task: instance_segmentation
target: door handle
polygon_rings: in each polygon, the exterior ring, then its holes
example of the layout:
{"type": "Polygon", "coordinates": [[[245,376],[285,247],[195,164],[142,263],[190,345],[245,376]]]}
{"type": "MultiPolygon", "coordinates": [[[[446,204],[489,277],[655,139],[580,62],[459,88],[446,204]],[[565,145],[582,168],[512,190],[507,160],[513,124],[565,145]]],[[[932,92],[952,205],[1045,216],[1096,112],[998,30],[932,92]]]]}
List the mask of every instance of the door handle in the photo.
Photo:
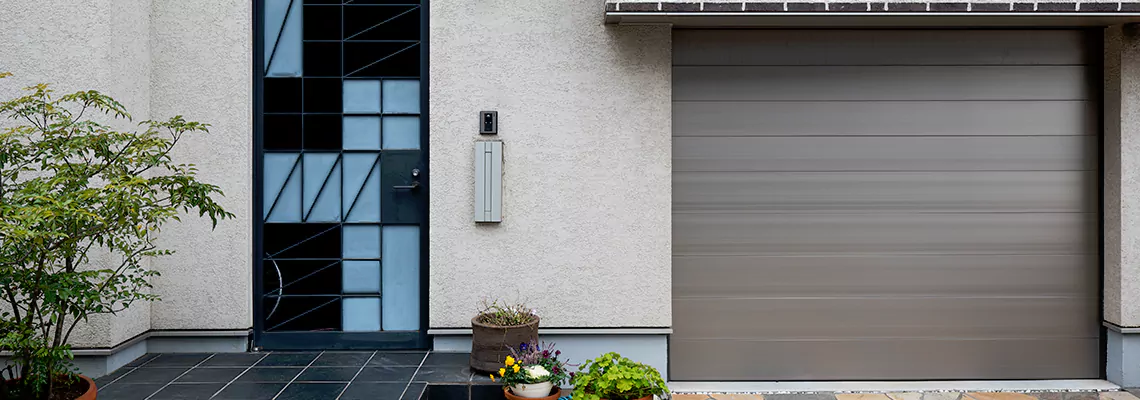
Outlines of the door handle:
{"type": "Polygon", "coordinates": [[[417,181],[413,181],[411,185],[399,185],[393,186],[393,189],[400,190],[414,190],[419,188],[421,184],[417,181]]]}

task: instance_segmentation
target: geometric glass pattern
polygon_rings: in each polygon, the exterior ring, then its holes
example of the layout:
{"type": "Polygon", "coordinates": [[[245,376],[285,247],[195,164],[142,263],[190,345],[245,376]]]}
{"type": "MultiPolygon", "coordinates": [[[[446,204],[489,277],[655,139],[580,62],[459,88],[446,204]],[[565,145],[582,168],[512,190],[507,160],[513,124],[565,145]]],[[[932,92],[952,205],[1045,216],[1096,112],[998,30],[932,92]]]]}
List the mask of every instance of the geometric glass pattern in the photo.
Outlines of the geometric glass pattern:
{"type": "Polygon", "coordinates": [[[261,234],[260,274],[260,333],[421,331],[421,221],[407,213],[419,213],[425,200],[407,180],[424,142],[422,65],[421,26],[424,17],[421,4],[389,0],[259,0],[263,28],[258,31],[264,64],[261,82],[260,182],[261,234]]]}

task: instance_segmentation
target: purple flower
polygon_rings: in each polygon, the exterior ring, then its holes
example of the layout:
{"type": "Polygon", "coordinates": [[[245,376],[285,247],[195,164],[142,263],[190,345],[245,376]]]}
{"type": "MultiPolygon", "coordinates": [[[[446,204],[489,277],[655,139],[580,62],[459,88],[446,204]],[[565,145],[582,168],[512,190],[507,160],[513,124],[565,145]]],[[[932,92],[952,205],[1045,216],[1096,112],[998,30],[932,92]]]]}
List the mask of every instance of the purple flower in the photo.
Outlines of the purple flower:
{"type": "Polygon", "coordinates": [[[544,357],[549,358],[550,356],[550,352],[547,350],[546,350],[542,352],[542,353],[544,357]]]}
{"type": "Polygon", "coordinates": [[[561,353],[561,351],[560,350],[556,350],[555,352],[555,356],[559,356],[561,353]]]}
{"type": "Polygon", "coordinates": [[[520,346],[520,350],[525,351],[526,351],[527,347],[527,343],[521,343],[520,346]]]}

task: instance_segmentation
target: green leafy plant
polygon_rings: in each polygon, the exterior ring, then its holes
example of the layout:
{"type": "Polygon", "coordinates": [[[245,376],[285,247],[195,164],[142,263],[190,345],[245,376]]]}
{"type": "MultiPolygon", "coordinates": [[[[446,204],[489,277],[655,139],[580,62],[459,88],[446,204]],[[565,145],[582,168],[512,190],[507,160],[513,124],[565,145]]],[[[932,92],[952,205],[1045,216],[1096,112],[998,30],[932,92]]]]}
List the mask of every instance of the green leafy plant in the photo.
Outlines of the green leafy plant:
{"type": "Polygon", "coordinates": [[[24,96],[0,103],[0,117],[13,122],[0,131],[0,302],[0,351],[11,352],[10,367],[0,370],[0,399],[56,399],[52,392],[64,390],[75,379],[69,338],[78,324],[96,314],[115,314],[137,301],[154,301],[158,297],[148,293],[150,276],[158,275],[144,264],[148,258],[170,255],[172,251],[158,248],[154,238],[164,224],[190,212],[209,218],[215,226],[219,220],[234,217],[211,198],[222,193],[217,186],[198,181],[194,165],[174,163],[169,152],[187,134],[207,132],[208,125],[184,120],[180,115],[164,121],[141,121],[135,130],[121,131],[86,117],[119,124],[132,120],[123,105],[98,91],[81,91],[57,97],[46,83],[26,88],[24,96]]]}
{"type": "Polygon", "coordinates": [[[658,371],[653,367],[633,361],[614,352],[610,352],[599,357],[588,361],[579,367],[579,372],[570,379],[574,388],[572,396],[574,400],[633,400],[655,395],[663,396],[669,392],[666,384],[658,371]]]}
{"type": "Polygon", "coordinates": [[[485,299],[482,304],[483,308],[479,313],[476,320],[481,323],[494,326],[515,326],[528,324],[535,321],[538,317],[535,310],[527,307],[525,303],[518,303],[510,304],[496,300],[489,302],[485,299]]]}

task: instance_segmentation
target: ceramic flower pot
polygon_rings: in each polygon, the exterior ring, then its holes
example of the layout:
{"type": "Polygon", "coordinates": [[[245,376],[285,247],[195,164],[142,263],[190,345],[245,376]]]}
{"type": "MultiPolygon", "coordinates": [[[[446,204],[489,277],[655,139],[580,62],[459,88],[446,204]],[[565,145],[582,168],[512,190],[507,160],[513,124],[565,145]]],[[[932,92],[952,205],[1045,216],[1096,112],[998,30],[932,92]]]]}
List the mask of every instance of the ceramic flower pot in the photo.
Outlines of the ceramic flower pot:
{"type": "MultiPolygon", "coordinates": [[[[558,400],[562,395],[561,388],[551,386],[548,381],[548,388],[545,394],[535,397],[527,397],[521,396],[514,392],[514,387],[504,387],[504,396],[508,400],[558,400]]],[[[532,384],[527,386],[533,386],[532,384]]]]}
{"type": "Polygon", "coordinates": [[[535,318],[531,323],[517,326],[497,326],[484,324],[478,321],[479,316],[471,320],[473,333],[472,342],[472,349],[470,357],[470,365],[473,370],[489,373],[495,372],[504,366],[505,359],[510,353],[510,348],[517,347],[521,344],[537,341],[538,335],[539,318],[535,318]]]}
{"type": "Polygon", "coordinates": [[[541,383],[525,384],[518,384],[511,386],[510,391],[514,394],[519,397],[531,399],[548,397],[553,386],[552,382],[539,382],[541,383]]]}

